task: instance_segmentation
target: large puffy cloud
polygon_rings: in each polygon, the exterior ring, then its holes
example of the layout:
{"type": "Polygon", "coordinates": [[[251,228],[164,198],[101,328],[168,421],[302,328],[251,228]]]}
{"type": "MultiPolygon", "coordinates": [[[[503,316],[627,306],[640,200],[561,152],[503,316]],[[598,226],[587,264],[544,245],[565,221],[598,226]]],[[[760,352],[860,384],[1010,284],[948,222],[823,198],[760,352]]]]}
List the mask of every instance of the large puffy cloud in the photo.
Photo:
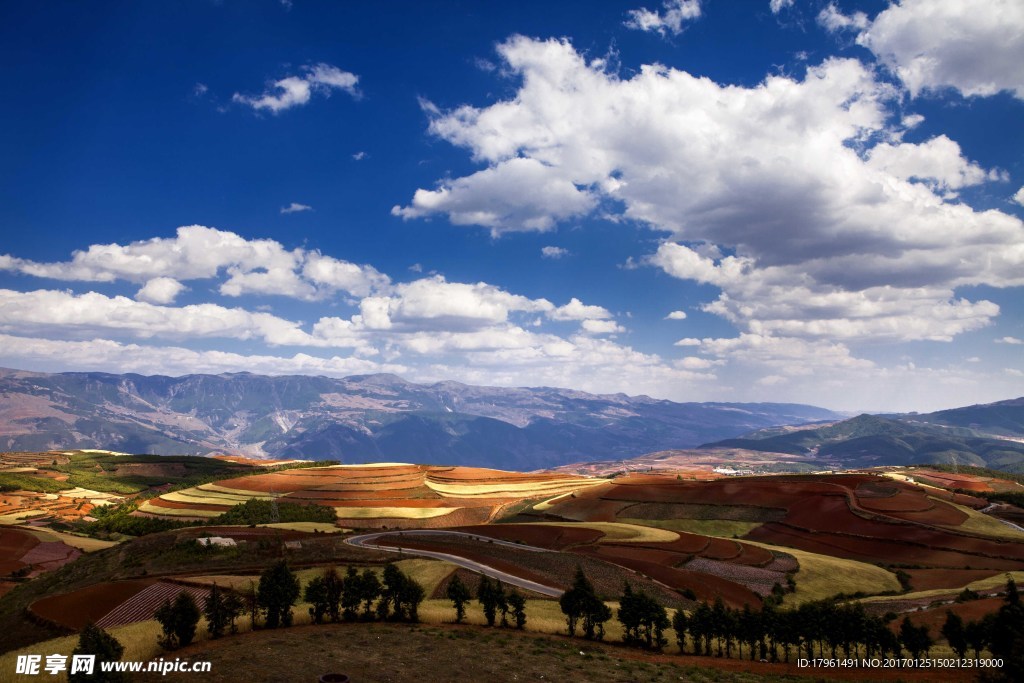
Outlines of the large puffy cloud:
{"type": "Polygon", "coordinates": [[[628,80],[608,71],[604,61],[587,62],[567,41],[513,38],[498,47],[509,71],[523,78],[516,96],[483,108],[468,106],[432,114],[430,132],[468,150],[486,169],[447,184],[461,189],[459,206],[473,206],[469,213],[444,201],[423,202],[424,190],[417,192],[410,206],[395,211],[407,217],[447,214],[454,223],[483,225],[493,232],[548,228],[566,217],[564,207],[546,212],[534,196],[475,190],[471,181],[482,174],[501,172],[509,164],[538,166],[547,180],[587,193],[589,204],[668,233],[671,238],[649,261],[673,275],[721,287],[722,297],[705,309],[733,320],[741,332],[873,339],[945,339],[988,323],[999,311],[993,303],[957,298],[955,288],[966,285],[1017,286],[1024,284],[1024,226],[1019,218],[997,211],[979,211],[949,199],[948,192],[1000,176],[964,158],[955,142],[941,136],[920,144],[901,143],[904,130],[890,113],[899,93],[857,60],[831,59],[810,68],[802,79],[772,75],[755,87],[726,86],[673,69],[647,65],[628,80]],[[493,219],[528,211],[531,223],[493,219]]]}
{"type": "Polygon", "coordinates": [[[235,93],[232,98],[234,102],[246,105],[257,111],[266,110],[276,114],[291,108],[308,104],[313,94],[322,94],[328,97],[333,89],[341,90],[355,97],[360,96],[357,88],[358,76],[328,64],[321,63],[303,68],[303,75],[286,77],[275,81],[269,89],[259,96],[250,96],[235,93]]]}
{"type": "Polygon", "coordinates": [[[534,300],[508,292],[483,282],[473,284],[448,282],[440,275],[395,285],[391,296],[368,297],[361,302],[362,321],[369,327],[375,329],[390,329],[395,326],[418,328],[424,326],[442,329],[469,329],[506,322],[510,313],[519,311],[532,312],[553,310],[553,305],[544,299],[534,300]]]}
{"type": "MultiPolygon", "coordinates": [[[[226,274],[227,278],[220,284],[220,292],[228,297],[252,294],[278,295],[310,300],[325,297],[339,291],[362,297],[373,290],[387,288],[390,280],[371,266],[354,264],[302,249],[289,250],[273,239],[246,239],[235,233],[198,225],[179,227],[173,238],[160,237],[124,244],[91,245],[87,249],[74,252],[69,262],[39,263],[7,255],[0,256],[0,268],[38,277],[72,281],[112,282],[118,279],[142,283],[161,278],[181,280],[211,279],[226,274]]],[[[166,303],[170,301],[151,300],[155,303],[166,303]]]]}
{"type": "Polygon", "coordinates": [[[966,96],[989,96],[1001,91],[1010,91],[1017,99],[1024,99],[1024,5],[1018,0],[901,0],[882,11],[858,37],[858,42],[869,49],[900,78],[914,96],[923,91],[954,88],[966,96]]]}

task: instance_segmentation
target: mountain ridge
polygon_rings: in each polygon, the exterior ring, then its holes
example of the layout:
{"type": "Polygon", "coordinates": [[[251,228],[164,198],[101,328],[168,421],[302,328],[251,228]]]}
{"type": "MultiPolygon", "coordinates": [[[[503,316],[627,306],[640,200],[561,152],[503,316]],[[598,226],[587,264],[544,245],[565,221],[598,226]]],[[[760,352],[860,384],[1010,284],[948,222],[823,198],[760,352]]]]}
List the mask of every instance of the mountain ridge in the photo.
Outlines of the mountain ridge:
{"type": "Polygon", "coordinates": [[[271,376],[242,373],[171,376],[89,372],[35,373],[9,369],[0,372],[0,448],[7,450],[38,450],[92,448],[165,454],[230,452],[262,457],[298,457],[359,462],[382,459],[430,459],[456,464],[536,469],[584,459],[630,457],[667,448],[695,446],[709,440],[736,436],[765,427],[840,418],[836,412],[800,404],[744,403],[679,403],[647,396],[603,395],[550,387],[484,387],[446,381],[418,385],[395,375],[357,375],[343,378],[297,375],[271,376]]]}

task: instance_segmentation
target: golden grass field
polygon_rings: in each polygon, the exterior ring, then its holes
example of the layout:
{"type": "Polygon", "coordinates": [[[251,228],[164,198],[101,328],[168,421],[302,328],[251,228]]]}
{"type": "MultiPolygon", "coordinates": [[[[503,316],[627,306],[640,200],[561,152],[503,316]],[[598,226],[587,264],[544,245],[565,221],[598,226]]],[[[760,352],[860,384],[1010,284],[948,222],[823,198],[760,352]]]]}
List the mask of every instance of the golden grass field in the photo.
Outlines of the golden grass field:
{"type": "Polygon", "coordinates": [[[673,531],[649,526],[617,522],[538,522],[529,524],[537,526],[552,526],[576,528],[585,528],[600,531],[605,534],[598,542],[638,542],[653,543],[672,542],[679,539],[679,535],[673,531]]]}
{"type": "Polygon", "coordinates": [[[118,542],[98,539],[55,531],[48,528],[42,528],[24,526],[20,529],[35,536],[44,542],[52,542],[57,541],[62,542],[69,546],[77,548],[85,552],[91,552],[108,548],[118,544],[118,542]]]}
{"type": "Polygon", "coordinates": [[[961,530],[984,536],[1019,541],[1024,541],[1024,533],[976,510],[948,501],[941,501],[946,504],[953,506],[968,516],[968,519],[958,526],[945,527],[955,530],[961,530]]]}
{"type": "Polygon", "coordinates": [[[425,482],[428,487],[443,496],[450,497],[493,497],[501,494],[510,493],[518,495],[527,494],[531,497],[543,496],[547,491],[562,491],[567,488],[578,489],[605,483],[603,480],[559,479],[543,482],[500,482],[484,484],[474,483],[437,482],[428,477],[425,482]]]}
{"type": "Polygon", "coordinates": [[[371,519],[386,518],[409,519],[426,519],[444,516],[455,512],[463,508],[457,507],[434,507],[430,508],[422,507],[335,507],[334,510],[340,519],[371,519]]]}
{"type": "Polygon", "coordinates": [[[221,511],[186,509],[177,509],[158,507],[154,505],[151,502],[147,501],[138,507],[139,511],[144,513],[165,516],[174,516],[191,518],[194,517],[202,517],[211,518],[221,515],[221,511]]]}
{"type": "Polygon", "coordinates": [[[728,538],[741,537],[760,526],[762,522],[750,522],[722,520],[673,519],[659,520],[651,520],[627,518],[620,518],[621,522],[630,524],[648,526],[664,529],[708,536],[728,538]]]}
{"type": "Polygon", "coordinates": [[[744,542],[764,548],[786,553],[796,558],[799,564],[799,568],[795,575],[797,590],[785,596],[784,607],[793,607],[804,603],[827,598],[839,593],[851,594],[859,592],[870,594],[888,591],[901,591],[901,586],[894,573],[877,566],[861,562],[818,554],[786,547],[745,540],[744,542]]]}

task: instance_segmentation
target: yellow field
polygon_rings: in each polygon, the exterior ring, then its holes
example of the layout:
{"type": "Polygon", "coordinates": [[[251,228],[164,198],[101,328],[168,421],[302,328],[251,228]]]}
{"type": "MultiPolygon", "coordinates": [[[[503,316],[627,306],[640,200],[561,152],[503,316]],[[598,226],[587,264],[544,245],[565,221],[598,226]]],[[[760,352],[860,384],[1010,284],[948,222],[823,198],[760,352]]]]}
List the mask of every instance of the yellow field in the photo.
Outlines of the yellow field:
{"type": "Polygon", "coordinates": [[[533,509],[537,511],[544,511],[550,509],[556,501],[571,495],[572,492],[566,492],[545,500],[534,505],[533,509]]]}
{"type": "Polygon", "coordinates": [[[985,536],[1020,541],[1024,540],[1024,533],[1017,530],[989,516],[970,508],[947,501],[941,501],[954,507],[968,515],[968,519],[962,524],[958,526],[951,526],[945,527],[956,530],[963,530],[985,536]]]}
{"type": "Polygon", "coordinates": [[[49,514],[42,510],[23,510],[16,513],[11,513],[3,515],[0,515],[0,524],[17,525],[24,519],[40,516],[44,516],[49,514]]]}
{"type": "Polygon", "coordinates": [[[894,574],[877,566],[852,560],[832,557],[786,547],[751,541],[743,541],[756,546],[789,554],[796,558],[800,567],[795,576],[797,592],[785,595],[784,607],[792,607],[808,602],[827,598],[839,593],[850,594],[860,592],[871,594],[887,591],[901,591],[901,585],[894,574]]]}
{"type": "Polygon", "coordinates": [[[546,492],[564,491],[568,489],[577,489],[603,483],[603,480],[558,480],[542,482],[498,482],[491,484],[477,484],[443,483],[433,481],[428,477],[425,482],[427,487],[444,496],[455,497],[494,496],[506,493],[518,495],[527,494],[542,495],[546,492]]]}
{"type": "Polygon", "coordinates": [[[679,539],[679,535],[673,531],[649,526],[615,522],[538,522],[530,524],[541,526],[553,526],[583,528],[598,530],[606,534],[597,542],[651,542],[655,543],[675,541],[679,539]]]}
{"type": "Polygon", "coordinates": [[[338,517],[342,519],[366,519],[389,518],[414,519],[426,519],[443,516],[454,512],[463,508],[457,507],[423,508],[407,507],[335,507],[334,509],[338,517]]]}
{"type": "Polygon", "coordinates": [[[762,522],[748,522],[725,520],[705,520],[683,519],[652,520],[632,518],[619,518],[624,523],[653,527],[702,535],[727,538],[740,537],[761,526],[762,522]]]}
{"type": "Polygon", "coordinates": [[[25,526],[21,529],[35,536],[44,542],[52,542],[59,541],[64,543],[69,546],[77,548],[86,552],[91,552],[108,548],[118,544],[118,542],[103,540],[60,532],[48,528],[30,527],[25,526]]]}
{"type": "Polygon", "coordinates": [[[165,493],[160,496],[164,500],[180,503],[193,504],[199,503],[204,504],[232,505],[243,503],[252,498],[258,498],[264,500],[271,500],[275,497],[268,494],[249,495],[249,492],[239,491],[235,493],[227,493],[220,491],[211,491],[196,489],[186,489],[182,491],[165,493]]]}
{"type": "Polygon", "coordinates": [[[142,512],[149,514],[169,516],[188,517],[201,517],[210,518],[218,516],[223,512],[207,510],[177,509],[158,507],[146,500],[138,509],[142,512]]]}

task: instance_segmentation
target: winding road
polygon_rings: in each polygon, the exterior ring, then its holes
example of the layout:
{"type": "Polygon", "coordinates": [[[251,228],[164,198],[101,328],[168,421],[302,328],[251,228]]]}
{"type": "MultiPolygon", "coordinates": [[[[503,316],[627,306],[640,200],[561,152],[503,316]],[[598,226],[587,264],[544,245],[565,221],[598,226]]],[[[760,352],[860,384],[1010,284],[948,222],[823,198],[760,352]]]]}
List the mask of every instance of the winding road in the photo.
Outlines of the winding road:
{"type": "Polygon", "coordinates": [[[552,597],[562,596],[563,589],[549,586],[515,576],[482,563],[449,553],[411,548],[385,546],[374,543],[378,538],[388,536],[458,535],[479,541],[508,546],[516,549],[532,552],[552,552],[547,549],[485,537],[471,533],[443,530],[417,530],[413,531],[389,531],[363,534],[346,538],[344,542],[353,546],[403,554],[427,557],[444,560],[514,586],[552,597]]]}

